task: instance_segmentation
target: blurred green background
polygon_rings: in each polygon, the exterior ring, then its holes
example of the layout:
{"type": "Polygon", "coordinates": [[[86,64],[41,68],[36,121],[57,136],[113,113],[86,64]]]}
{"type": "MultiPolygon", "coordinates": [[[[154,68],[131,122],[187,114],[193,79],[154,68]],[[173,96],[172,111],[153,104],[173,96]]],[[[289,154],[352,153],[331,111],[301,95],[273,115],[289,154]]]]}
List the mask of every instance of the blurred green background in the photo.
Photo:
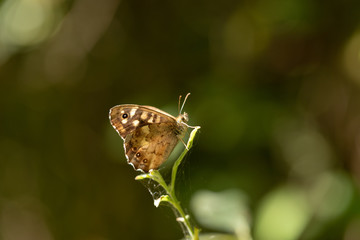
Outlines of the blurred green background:
{"type": "Polygon", "coordinates": [[[137,173],[126,163],[121,139],[109,124],[108,111],[114,105],[128,103],[152,105],[176,115],[179,95],[192,92],[184,109],[190,116],[189,124],[202,126],[191,152],[182,167],[178,185],[179,198],[204,232],[240,233],[242,228],[230,219],[240,219],[250,226],[253,238],[259,240],[328,239],[360,240],[360,19],[360,0],[334,1],[286,0],[224,1],[56,0],[1,0],[0,5],[0,240],[41,240],[64,239],[87,240],[128,239],[179,239],[184,236],[170,209],[163,207],[155,208],[151,196],[143,185],[133,179],[137,173]],[[216,199],[214,207],[234,206],[236,210],[213,221],[201,208],[212,196],[216,199]]]}

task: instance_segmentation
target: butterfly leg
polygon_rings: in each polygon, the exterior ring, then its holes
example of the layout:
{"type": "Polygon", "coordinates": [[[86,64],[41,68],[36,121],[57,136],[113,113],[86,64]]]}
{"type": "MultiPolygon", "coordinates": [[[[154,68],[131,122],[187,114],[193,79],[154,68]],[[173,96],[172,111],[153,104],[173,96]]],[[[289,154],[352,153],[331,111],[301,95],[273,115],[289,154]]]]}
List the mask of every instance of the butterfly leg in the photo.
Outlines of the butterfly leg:
{"type": "Polygon", "coordinates": [[[189,150],[186,143],[185,143],[181,137],[179,137],[179,139],[184,145],[187,150],[189,150]]]}
{"type": "Polygon", "coordinates": [[[194,129],[196,128],[200,128],[200,126],[191,126],[183,122],[182,125],[183,123],[186,127],[194,129]]]}

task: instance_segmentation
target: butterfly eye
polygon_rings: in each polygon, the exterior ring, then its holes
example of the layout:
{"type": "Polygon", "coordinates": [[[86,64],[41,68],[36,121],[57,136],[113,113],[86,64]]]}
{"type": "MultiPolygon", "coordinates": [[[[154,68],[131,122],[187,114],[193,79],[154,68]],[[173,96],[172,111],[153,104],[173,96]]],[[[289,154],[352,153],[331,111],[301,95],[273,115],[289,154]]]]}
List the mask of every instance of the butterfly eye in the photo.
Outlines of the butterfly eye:
{"type": "Polygon", "coordinates": [[[125,112],[122,116],[124,119],[128,117],[128,114],[126,113],[125,112]]]}

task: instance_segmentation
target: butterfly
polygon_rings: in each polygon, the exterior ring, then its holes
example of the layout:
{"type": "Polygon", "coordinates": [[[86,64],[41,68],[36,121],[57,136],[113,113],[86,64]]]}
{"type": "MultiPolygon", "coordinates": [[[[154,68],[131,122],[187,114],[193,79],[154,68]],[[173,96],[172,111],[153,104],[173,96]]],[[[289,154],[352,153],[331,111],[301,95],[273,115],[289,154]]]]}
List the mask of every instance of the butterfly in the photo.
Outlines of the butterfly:
{"type": "Polygon", "coordinates": [[[180,109],[180,105],[181,95],[179,98],[179,115],[175,117],[155,107],[131,104],[118,105],[111,108],[109,112],[109,116],[110,122],[113,127],[118,133],[124,141],[124,145],[125,153],[128,163],[132,165],[134,169],[144,172],[148,172],[152,169],[158,169],[162,163],[166,161],[177,144],[179,140],[185,144],[182,140],[189,126],[187,125],[188,119],[188,113],[181,113],[187,98],[190,94],[188,92],[180,109]]]}

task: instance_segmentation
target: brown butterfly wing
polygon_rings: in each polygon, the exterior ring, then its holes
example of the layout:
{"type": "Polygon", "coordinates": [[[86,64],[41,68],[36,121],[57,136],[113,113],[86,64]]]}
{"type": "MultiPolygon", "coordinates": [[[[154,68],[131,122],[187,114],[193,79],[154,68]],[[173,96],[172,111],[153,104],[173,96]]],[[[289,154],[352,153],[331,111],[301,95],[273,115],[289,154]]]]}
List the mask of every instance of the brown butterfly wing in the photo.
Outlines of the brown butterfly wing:
{"type": "Polygon", "coordinates": [[[183,137],[187,128],[182,122],[178,123],[174,117],[156,108],[148,106],[130,105],[119,105],[111,109],[109,115],[111,123],[115,129],[124,140],[125,153],[129,164],[133,165],[136,170],[139,169],[147,173],[150,169],[157,169],[165,161],[166,161],[176,145],[179,139],[183,137]]]}
{"type": "Polygon", "coordinates": [[[140,169],[147,173],[151,169],[158,169],[161,164],[168,159],[169,156],[178,142],[179,138],[184,136],[177,135],[176,125],[169,123],[161,123],[159,124],[153,124],[141,127],[136,129],[133,134],[128,135],[125,139],[124,145],[125,151],[129,164],[132,164],[135,169],[140,169]]]}

